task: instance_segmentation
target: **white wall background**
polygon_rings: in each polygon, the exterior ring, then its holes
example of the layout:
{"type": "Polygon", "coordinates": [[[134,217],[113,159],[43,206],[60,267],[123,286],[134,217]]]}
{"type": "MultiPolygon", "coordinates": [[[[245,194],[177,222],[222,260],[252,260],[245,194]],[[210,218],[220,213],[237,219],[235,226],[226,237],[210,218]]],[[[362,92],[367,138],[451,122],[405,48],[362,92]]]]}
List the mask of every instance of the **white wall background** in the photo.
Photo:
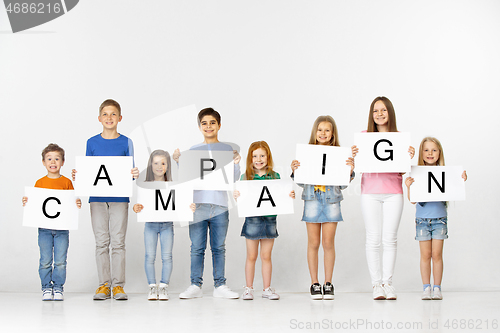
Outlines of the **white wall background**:
{"type": "MultiPolygon", "coordinates": [[[[118,130],[127,136],[142,123],[175,109],[195,103],[198,108],[212,106],[223,114],[220,140],[238,143],[244,156],[251,141],[266,140],[270,145],[279,171],[287,176],[297,143],[307,143],[313,121],[318,115],[331,114],[337,122],[342,146],[351,146],[354,133],[366,129],[369,104],[378,95],[388,96],[395,106],[400,131],[410,131],[415,148],[425,135],[437,136],[443,144],[447,165],[463,165],[469,176],[466,201],[452,204],[449,210],[449,237],[444,248],[445,270],[443,285],[449,290],[499,290],[500,270],[498,263],[500,229],[496,169],[498,165],[500,66],[500,1],[249,1],[93,1],[81,1],[73,10],[58,19],[22,33],[11,34],[5,10],[0,10],[0,133],[3,144],[0,167],[3,183],[0,194],[0,291],[39,291],[37,229],[21,227],[23,189],[47,173],[41,163],[41,150],[50,142],[58,143],[68,151],[62,173],[69,177],[76,156],[85,154],[86,140],[103,129],[97,120],[99,104],[109,97],[121,102],[124,118],[118,130]]],[[[360,176],[347,188],[342,208],[345,222],[339,225],[336,241],[337,257],[334,280],[338,291],[370,291],[370,281],[364,251],[364,226],[360,211],[360,176]]],[[[306,230],[301,218],[302,200],[295,200],[296,214],[278,217],[280,237],[275,241],[273,284],[280,291],[307,291],[310,283],[306,260],[306,230]]],[[[66,291],[92,292],[98,287],[94,256],[94,239],[90,224],[89,207],[85,201],[80,214],[80,229],[71,233],[66,291]]],[[[421,290],[418,243],[414,239],[414,207],[406,202],[400,228],[394,284],[398,290],[421,290]]],[[[127,292],[145,292],[143,228],[131,211],[127,239],[127,292]]],[[[245,241],[239,235],[243,221],[233,209],[227,241],[226,273],[229,286],[238,290],[244,283],[245,241]]],[[[189,240],[187,228],[175,229],[174,266],[170,290],[178,293],[189,285],[189,240]]],[[[163,129],[181,140],[202,141],[194,118],[190,127],[182,128],[167,122],[163,129]]],[[[210,254],[208,250],[205,278],[206,289],[212,289],[210,254]]],[[[262,287],[259,262],[255,287],[262,287]]]]}

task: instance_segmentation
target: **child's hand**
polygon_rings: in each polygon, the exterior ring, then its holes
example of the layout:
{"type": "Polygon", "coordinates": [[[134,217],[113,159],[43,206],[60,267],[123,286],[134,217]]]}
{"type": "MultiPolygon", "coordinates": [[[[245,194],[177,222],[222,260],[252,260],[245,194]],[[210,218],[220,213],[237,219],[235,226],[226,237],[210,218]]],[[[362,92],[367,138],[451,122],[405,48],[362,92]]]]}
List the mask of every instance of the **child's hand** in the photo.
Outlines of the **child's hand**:
{"type": "Polygon", "coordinates": [[[236,189],[233,193],[233,197],[236,201],[239,196],[240,198],[240,192],[237,190],[236,189]]]}
{"type": "Polygon", "coordinates": [[[292,190],[289,195],[292,199],[295,199],[295,192],[296,191],[292,190]]]}
{"type": "Polygon", "coordinates": [[[300,162],[297,160],[293,160],[291,164],[292,173],[294,173],[295,170],[300,166],[300,162]]]}
{"type": "Polygon", "coordinates": [[[409,149],[408,151],[411,158],[412,160],[415,154],[415,150],[414,147],[410,146],[409,145],[409,149]]]}
{"type": "Polygon", "coordinates": [[[77,171],[74,169],[72,169],[72,180],[75,181],[75,179],[77,171]]]}
{"type": "Polygon", "coordinates": [[[135,204],[133,207],[133,211],[136,213],[140,213],[144,207],[142,204],[135,204]]]}
{"type": "Polygon", "coordinates": [[[173,158],[175,162],[179,163],[179,158],[181,155],[179,148],[177,148],[174,152],[172,156],[172,158],[173,158]]]}
{"type": "Polygon", "coordinates": [[[133,179],[138,179],[139,177],[139,171],[138,167],[134,167],[136,168],[131,169],[131,174],[133,175],[133,179]]]}
{"type": "Polygon", "coordinates": [[[81,209],[82,203],[81,204],[81,199],[79,198],[76,199],[76,204],[79,209],[81,209]]]}
{"type": "Polygon", "coordinates": [[[241,158],[240,154],[235,150],[233,150],[233,156],[234,164],[238,164],[240,162],[241,158]]]}
{"type": "Polygon", "coordinates": [[[196,210],[196,204],[195,203],[191,203],[190,206],[191,211],[194,213],[196,210]]]}
{"type": "Polygon", "coordinates": [[[23,196],[22,201],[23,207],[24,207],[28,200],[29,199],[25,196],[23,196]]]}
{"type": "Polygon", "coordinates": [[[415,180],[411,177],[407,177],[405,180],[405,185],[409,188],[414,181],[415,180]]]}
{"type": "Polygon", "coordinates": [[[465,182],[467,179],[467,175],[465,169],[462,174],[462,178],[464,179],[465,182]]]}
{"type": "Polygon", "coordinates": [[[353,157],[349,157],[347,161],[346,159],[346,165],[347,165],[351,166],[351,175],[353,171],[355,166],[354,163],[354,159],[353,157]]]}
{"type": "Polygon", "coordinates": [[[354,145],[351,147],[352,155],[353,159],[357,154],[359,151],[359,147],[358,149],[356,145],[354,145]]]}

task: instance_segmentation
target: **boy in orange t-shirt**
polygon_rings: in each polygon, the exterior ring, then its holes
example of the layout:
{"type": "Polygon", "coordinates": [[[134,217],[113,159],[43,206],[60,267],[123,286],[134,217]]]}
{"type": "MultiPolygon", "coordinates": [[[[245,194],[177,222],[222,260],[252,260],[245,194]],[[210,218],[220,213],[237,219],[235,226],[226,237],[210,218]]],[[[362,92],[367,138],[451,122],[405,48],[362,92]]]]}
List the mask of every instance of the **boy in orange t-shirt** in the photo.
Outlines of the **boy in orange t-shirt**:
{"type": "MultiPolygon", "coordinates": [[[[42,301],[48,301],[52,300],[59,301],[64,300],[63,293],[63,288],[66,278],[66,262],[69,243],[69,230],[58,230],[38,228],[38,242],[40,250],[40,256],[39,273],[42,285],[42,301]]],[[[42,152],[42,163],[46,167],[48,174],[36,182],[35,187],[51,189],[73,190],[72,181],[60,174],[60,169],[64,164],[64,150],[56,144],[50,143],[42,152]]],[[[77,198],[76,203],[79,209],[81,207],[81,200],[77,198]]],[[[23,197],[23,207],[28,199],[27,197],[23,197]]]]}

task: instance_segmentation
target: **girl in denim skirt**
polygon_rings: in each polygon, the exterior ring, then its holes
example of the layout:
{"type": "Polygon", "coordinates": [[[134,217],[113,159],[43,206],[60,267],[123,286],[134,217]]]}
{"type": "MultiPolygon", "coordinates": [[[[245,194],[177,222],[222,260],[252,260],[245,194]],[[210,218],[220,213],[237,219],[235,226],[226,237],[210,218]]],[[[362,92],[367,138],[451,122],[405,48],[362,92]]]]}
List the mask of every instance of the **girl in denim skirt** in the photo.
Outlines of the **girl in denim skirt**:
{"type": "MultiPolygon", "coordinates": [[[[272,216],[262,216],[246,217],[241,233],[246,239],[247,254],[245,268],[246,285],[242,297],[245,300],[253,300],[253,283],[255,271],[255,265],[258,255],[258,249],[260,243],[261,251],[262,272],[264,289],[261,297],[277,301],[280,297],[270,285],[271,283],[272,267],[271,256],[274,243],[274,239],[278,237],[276,219],[276,215],[272,216]]],[[[241,180],[259,180],[280,179],[280,175],[273,170],[273,161],[271,152],[268,144],[264,141],[257,141],[250,145],[246,161],[246,172],[241,176],[241,180]]],[[[240,191],[234,191],[234,198],[237,199],[240,195],[240,191]]],[[[291,190],[290,197],[295,198],[295,193],[291,190]]]]}
{"type": "MultiPolygon", "coordinates": [[[[442,256],[444,240],[448,238],[447,231],[447,202],[420,202],[416,204],[416,235],[415,239],[419,241],[420,249],[420,268],[423,285],[423,290],[422,300],[442,300],[441,283],[443,271],[443,261],[442,256]],[[432,271],[434,279],[434,285],[432,289],[430,284],[431,268],[431,260],[432,262],[432,271]]],[[[425,137],[420,144],[418,165],[425,166],[445,166],[442,146],[438,139],[431,137],[425,137]]],[[[410,199],[410,186],[415,180],[409,176],[405,181],[408,191],[408,199],[410,199]]],[[[462,177],[466,182],[467,178],[466,171],[463,171],[462,177]]]]}
{"type": "MultiPolygon", "coordinates": [[[[334,288],[332,284],[333,271],[335,262],[335,248],[334,243],[337,226],[337,223],[343,221],[340,206],[340,201],[344,199],[341,191],[348,186],[333,186],[302,184],[297,184],[304,188],[302,195],[302,200],[304,200],[304,210],[302,219],[306,224],[308,239],[307,257],[309,270],[312,284],[310,288],[311,298],[315,300],[321,299],[330,300],[334,300],[334,288]],[[318,255],[319,247],[322,242],[324,255],[325,282],[322,289],[318,279],[318,255]]],[[[334,119],[330,116],[321,116],[316,119],[312,129],[309,144],[317,145],[340,146],[339,141],[337,128],[334,119]]],[[[351,156],[345,163],[351,166],[351,182],[354,178],[354,160],[351,156]]],[[[293,160],[291,165],[292,171],[292,179],[294,176],[294,172],[300,165],[299,161],[293,160]]]]}
{"type": "MultiPolygon", "coordinates": [[[[165,301],[169,299],[168,290],[168,286],[172,270],[172,254],[174,235],[173,222],[146,222],[144,230],[145,256],[145,270],[149,286],[148,300],[160,300],[165,301]],[[160,284],[156,285],[155,267],[155,263],[158,238],[160,239],[161,248],[162,268],[160,284]]],[[[170,156],[167,151],[160,150],[156,150],[151,153],[148,163],[146,177],[146,181],[171,181],[171,167],[170,156]]],[[[133,206],[134,213],[140,213],[144,207],[142,204],[138,203],[133,206]]],[[[195,210],[195,205],[191,203],[191,210],[195,210]]]]}

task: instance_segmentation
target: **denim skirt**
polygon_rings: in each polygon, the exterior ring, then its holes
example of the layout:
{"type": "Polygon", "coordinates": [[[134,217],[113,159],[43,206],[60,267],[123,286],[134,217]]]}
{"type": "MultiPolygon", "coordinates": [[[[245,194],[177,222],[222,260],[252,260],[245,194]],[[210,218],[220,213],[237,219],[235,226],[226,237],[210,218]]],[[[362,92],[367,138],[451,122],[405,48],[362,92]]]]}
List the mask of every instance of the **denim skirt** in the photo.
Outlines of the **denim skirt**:
{"type": "Polygon", "coordinates": [[[276,216],[257,216],[253,217],[246,217],[244,224],[240,235],[248,239],[254,240],[265,239],[273,239],[278,237],[277,227],[276,216]]]}
{"type": "Polygon", "coordinates": [[[340,202],[332,203],[327,203],[325,199],[325,193],[321,191],[315,191],[315,200],[304,200],[304,210],[303,214],[302,221],[312,223],[339,222],[343,221],[341,211],[340,202]]]}

